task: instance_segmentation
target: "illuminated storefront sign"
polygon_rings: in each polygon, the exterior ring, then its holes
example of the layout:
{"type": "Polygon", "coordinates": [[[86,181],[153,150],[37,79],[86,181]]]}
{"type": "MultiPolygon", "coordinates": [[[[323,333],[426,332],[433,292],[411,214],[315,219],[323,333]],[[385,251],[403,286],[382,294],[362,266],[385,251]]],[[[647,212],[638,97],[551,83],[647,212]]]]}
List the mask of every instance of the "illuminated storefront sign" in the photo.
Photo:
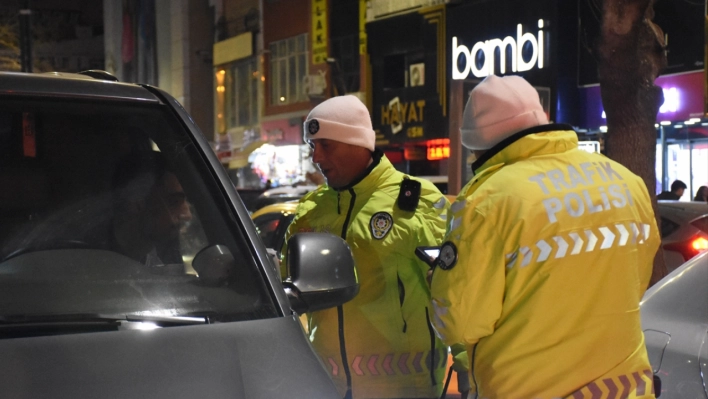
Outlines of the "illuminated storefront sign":
{"type": "MultiPolygon", "coordinates": [[[[664,101],[662,105],[659,110],[659,114],[664,114],[675,113],[681,110],[681,89],[674,87],[667,88],[663,87],[662,89],[664,97],[664,101]]],[[[603,108],[601,117],[606,120],[606,114],[603,108]]]]}
{"type": "Polygon", "coordinates": [[[664,97],[664,102],[660,108],[659,113],[677,112],[680,108],[680,90],[674,86],[669,88],[662,88],[663,93],[664,97]]]}
{"type": "Polygon", "coordinates": [[[427,148],[427,160],[438,160],[445,159],[450,157],[450,139],[435,139],[433,140],[429,140],[426,142],[427,148]]]}
{"type": "Polygon", "coordinates": [[[452,36],[452,77],[456,80],[466,79],[471,72],[476,77],[481,78],[494,74],[496,62],[495,51],[499,48],[499,69],[502,75],[506,73],[507,59],[507,49],[510,50],[511,73],[528,71],[534,68],[543,69],[545,56],[544,51],[544,19],[539,19],[537,36],[530,32],[524,32],[522,24],[517,24],[516,37],[507,36],[502,39],[495,38],[475,43],[471,50],[466,46],[460,43],[457,36],[452,36]],[[531,46],[531,56],[527,61],[524,57],[524,48],[527,44],[531,46]],[[484,61],[479,68],[476,61],[481,51],[484,61]],[[459,56],[464,56],[464,66],[461,71],[458,61],[459,56]]]}
{"type": "MultiPolygon", "coordinates": [[[[703,71],[664,76],[659,76],[654,83],[663,89],[664,101],[657,116],[657,122],[666,121],[684,121],[693,118],[699,118],[703,116],[703,103],[704,99],[702,82],[703,78],[703,71]]],[[[584,119],[581,124],[582,127],[594,129],[606,125],[606,114],[602,103],[599,85],[594,85],[581,90],[581,108],[585,110],[584,119]]]]}
{"type": "Polygon", "coordinates": [[[312,0],[311,7],[312,11],[312,15],[311,19],[312,23],[312,40],[311,44],[312,48],[312,65],[316,65],[324,63],[328,55],[327,50],[328,35],[327,22],[327,2],[323,0],[312,0]]]}
{"type": "MultiPolygon", "coordinates": [[[[395,97],[386,105],[381,105],[381,125],[389,125],[391,129],[391,133],[395,135],[404,130],[404,125],[414,123],[424,123],[425,100],[420,100],[409,102],[401,102],[399,97],[395,97]]],[[[409,126],[406,130],[406,136],[410,138],[424,137],[423,126],[409,126]]]]}

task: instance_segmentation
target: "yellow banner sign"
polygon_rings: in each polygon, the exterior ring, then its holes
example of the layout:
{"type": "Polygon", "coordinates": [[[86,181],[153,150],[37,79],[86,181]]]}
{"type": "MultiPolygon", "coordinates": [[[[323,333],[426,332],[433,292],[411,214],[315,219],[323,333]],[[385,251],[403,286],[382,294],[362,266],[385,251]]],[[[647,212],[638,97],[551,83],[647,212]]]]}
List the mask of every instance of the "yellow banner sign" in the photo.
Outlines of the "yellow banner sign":
{"type": "Polygon", "coordinates": [[[250,31],[214,44],[213,47],[213,65],[215,66],[225,64],[229,62],[253,55],[253,35],[250,31]]]}
{"type": "Polygon", "coordinates": [[[359,54],[363,55],[367,54],[367,45],[366,22],[367,0],[360,0],[359,3],[359,54]]]}
{"type": "Polygon", "coordinates": [[[327,0],[312,0],[312,60],[312,64],[315,65],[321,64],[325,62],[328,55],[327,52],[328,31],[327,26],[327,0]]]}

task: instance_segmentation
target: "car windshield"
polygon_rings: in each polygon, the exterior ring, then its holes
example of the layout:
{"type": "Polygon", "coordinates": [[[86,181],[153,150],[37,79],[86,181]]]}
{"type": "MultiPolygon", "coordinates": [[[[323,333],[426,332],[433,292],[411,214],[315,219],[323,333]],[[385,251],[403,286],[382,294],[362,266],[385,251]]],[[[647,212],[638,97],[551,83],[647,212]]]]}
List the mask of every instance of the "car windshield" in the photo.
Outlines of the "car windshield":
{"type": "Polygon", "coordinates": [[[256,261],[253,245],[224,197],[222,189],[187,129],[167,106],[123,101],[75,101],[29,98],[0,100],[0,323],[15,320],[32,320],[63,316],[115,314],[163,317],[192,316],[213,322],[275,317],[277,312],[256,261]]]}

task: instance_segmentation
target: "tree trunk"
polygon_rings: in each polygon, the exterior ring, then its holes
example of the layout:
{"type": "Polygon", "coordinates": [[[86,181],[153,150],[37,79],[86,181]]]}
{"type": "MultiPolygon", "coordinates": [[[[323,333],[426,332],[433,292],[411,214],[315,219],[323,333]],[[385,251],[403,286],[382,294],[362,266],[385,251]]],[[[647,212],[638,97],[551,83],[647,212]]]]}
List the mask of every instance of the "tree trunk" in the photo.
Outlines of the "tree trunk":
{"type": "MultiPolygon", "coordinates": [[[[606,142],[607,155],[625,166],[642,178],[647,186],[659,224],[655,194],[656,130],[655,126],[657,113],[663,101],[662,89],[653,84],[660,72],[666,65],[666,58],[663,31],[651,21],[654,15],[653,0],[602,0],[602,18],[599,44],[596,53],[602,100],[606,114],[608,131],[606,142]]],[[[661,247],[655,257],[650,285],[654,284],[667,274],[661,247]]]]}

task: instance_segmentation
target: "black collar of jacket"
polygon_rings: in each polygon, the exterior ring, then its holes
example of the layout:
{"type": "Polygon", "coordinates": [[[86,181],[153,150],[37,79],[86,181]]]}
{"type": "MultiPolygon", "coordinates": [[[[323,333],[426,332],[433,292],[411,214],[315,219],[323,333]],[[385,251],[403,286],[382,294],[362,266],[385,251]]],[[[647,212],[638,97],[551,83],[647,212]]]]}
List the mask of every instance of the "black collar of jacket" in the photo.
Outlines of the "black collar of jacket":
{"type": "Polygon", "coordinates": [[[565,124],[551,123],[553,124],[546,124],[532,127],[518,132],[506,138],[488,150],[479,158],[472,163],[471,167],[473,174],[476,174],[476,170],[480,168],[483,164],[495,155],[516,141],[528,135],[533,134],[551,131],[574,130],[571,125],[565,124]]]}
{"type": "Polygon", "coordinates": [[[384,155],[382,150],[376,148],[372,153],[372,158],[373,162],[356,178],[352,182],[346,186],[338,188],[333,188],[337,191],[344,191],[349,189],[355,186],[371,173],[375,167],[379,165],[382,157],[384,155]]]}

